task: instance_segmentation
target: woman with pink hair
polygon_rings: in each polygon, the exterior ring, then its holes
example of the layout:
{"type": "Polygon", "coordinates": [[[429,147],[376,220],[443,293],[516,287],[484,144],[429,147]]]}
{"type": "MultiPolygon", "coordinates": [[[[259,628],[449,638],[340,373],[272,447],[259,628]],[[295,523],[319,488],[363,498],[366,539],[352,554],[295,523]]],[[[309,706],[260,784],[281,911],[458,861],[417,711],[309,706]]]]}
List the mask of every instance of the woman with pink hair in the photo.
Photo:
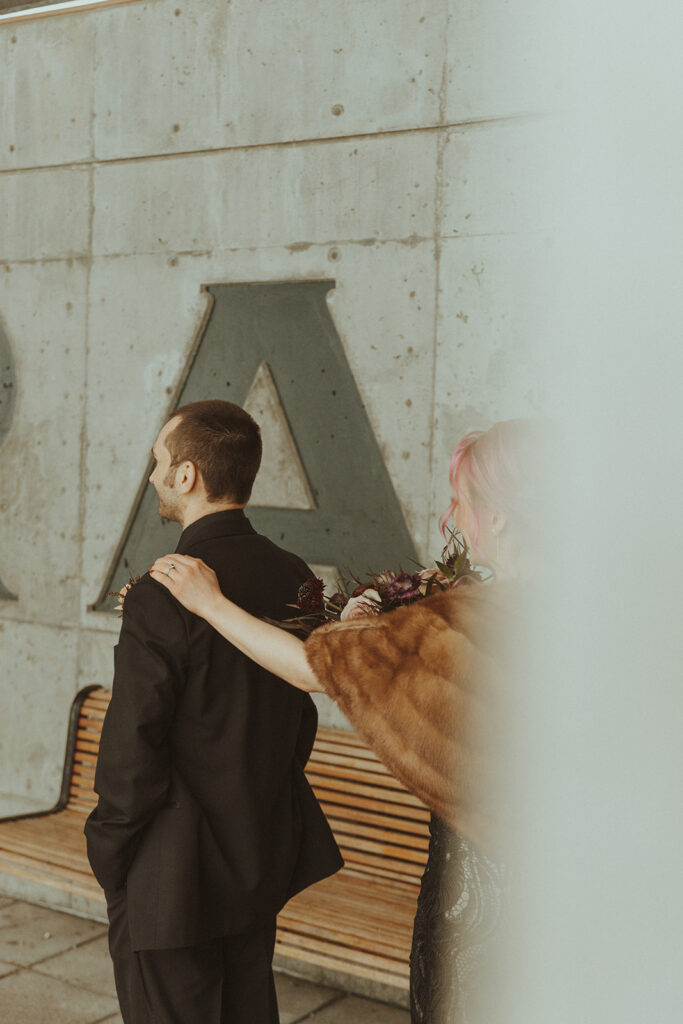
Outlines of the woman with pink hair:
{"type": "Polygon", "coordinates": [[[529,420],[509,420],[461,438],[450,463],[451,502],[440,521],[445,534],[452,517],[474,563],[490,570],[491,582],[459,585],[382,616],[373,615],[371,604],[357,603],[352,617],[316,630],[305,642],[286,631],[251,616],[222,595],[212,570],[199,560],[175,553],[156,560],[150,574],[182,603],[264,668],[303,690],[328,693],[397,778],[432,810],[430,850],[419,896],[411,957],[411,1020],[418,1024],[467,1024],[482,996],[475,981],[501,923],[505,882],[500,860],[506,825],[500,783],[510,772],[511,762],[505,727],[512,674],[519,669],[519,617],[538,563],[537,540],[547,466],[547,435],[529,420]]]}

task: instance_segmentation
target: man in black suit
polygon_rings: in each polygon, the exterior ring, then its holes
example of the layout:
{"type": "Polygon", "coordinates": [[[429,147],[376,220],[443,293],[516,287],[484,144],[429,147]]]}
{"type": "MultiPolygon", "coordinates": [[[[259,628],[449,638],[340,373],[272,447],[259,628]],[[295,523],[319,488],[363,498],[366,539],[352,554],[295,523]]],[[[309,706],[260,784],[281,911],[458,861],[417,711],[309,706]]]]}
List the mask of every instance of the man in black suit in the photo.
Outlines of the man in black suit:
{"type": "MultiPolygon", "coordinates": [[[[272,1024],[279,1021],[272,972],[276,914],[293,894],[336,871],[342,864],[335,840],[303,772],[316,732],[317,716],[311,697],[268,673],[239,652],[147,574],[126,593],[110,706],[103,726],[95,786],[100,799],[85,826],[90,864],[106,895],[110,922],[109,941],[124,1024],[272,1024]]],[[[304,562],[256,533],[243,513],[261,460],[260,429],[245,411],[225,401],[205,401],[182,407],[162,429],[152,450],[157,464],[150,478],[159,496],[159,514],[183,524],[178,552],[200,557],[216,571],[223,593],[255,615],[283,620],[309,570],[304,562]]]]}

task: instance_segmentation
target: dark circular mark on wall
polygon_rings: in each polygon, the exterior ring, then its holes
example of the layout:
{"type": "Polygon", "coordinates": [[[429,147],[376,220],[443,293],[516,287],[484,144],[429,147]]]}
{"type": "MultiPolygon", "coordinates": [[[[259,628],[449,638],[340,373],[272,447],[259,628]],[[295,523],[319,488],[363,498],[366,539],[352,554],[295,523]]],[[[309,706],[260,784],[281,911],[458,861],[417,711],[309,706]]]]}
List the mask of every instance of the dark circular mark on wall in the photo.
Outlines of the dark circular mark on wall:
{"type": "Polygon", "coordinates": [[[9,342],[0,323],[0,446],[9,432],[15,399],[16,387],[14,365],[9,342]]]}

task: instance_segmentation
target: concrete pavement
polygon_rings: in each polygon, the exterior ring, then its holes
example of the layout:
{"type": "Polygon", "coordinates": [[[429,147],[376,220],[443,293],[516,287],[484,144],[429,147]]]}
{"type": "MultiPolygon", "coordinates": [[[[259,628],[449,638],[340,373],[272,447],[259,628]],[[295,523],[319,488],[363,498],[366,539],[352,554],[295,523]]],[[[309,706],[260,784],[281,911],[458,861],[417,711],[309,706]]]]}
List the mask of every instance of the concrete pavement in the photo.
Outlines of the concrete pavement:
{"type": "MultiPolygon", "coordinates": [[[[117,1003],[104,925],[10,898],[0,897],[0,1023],[5,1024],[122,1024],[117,1003]]],[[[278,973],[276,977],[281,1024],[296,1024],[303,1021],[318,1024],[409,1024],[409,1014],[405,1010],[278,973]]]]}

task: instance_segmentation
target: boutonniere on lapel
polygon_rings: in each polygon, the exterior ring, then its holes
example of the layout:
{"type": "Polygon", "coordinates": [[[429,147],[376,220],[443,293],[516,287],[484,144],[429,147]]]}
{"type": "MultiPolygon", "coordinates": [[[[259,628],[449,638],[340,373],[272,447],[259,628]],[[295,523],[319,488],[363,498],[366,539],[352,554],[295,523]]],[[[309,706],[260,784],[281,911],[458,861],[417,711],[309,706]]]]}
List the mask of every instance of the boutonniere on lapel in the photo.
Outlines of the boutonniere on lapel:
{"type": "Polygon", "coordinates": [[[108,592],[106,596],[115,598],[117,602],[115,610],[119,612],[119,618],[122,618],[124,601],[127,593],[135,584],[139,582],[141,576],[139,575],[131,575],[128,582],[118,591],[108,592]]]}

